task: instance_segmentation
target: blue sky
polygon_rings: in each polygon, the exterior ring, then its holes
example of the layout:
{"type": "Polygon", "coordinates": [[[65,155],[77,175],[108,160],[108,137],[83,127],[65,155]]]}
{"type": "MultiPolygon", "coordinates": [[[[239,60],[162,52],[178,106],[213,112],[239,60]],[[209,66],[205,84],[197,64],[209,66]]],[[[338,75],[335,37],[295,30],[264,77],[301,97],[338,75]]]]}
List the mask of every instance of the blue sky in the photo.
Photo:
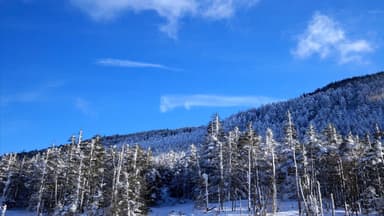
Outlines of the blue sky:
{"type": "Polygon", "coordinates": [[[292,98],[314,90],[330,82],[349,77],[382,71],[384,67],[384,2],[380,0],[365,1],[349,0],[308,1],[304,0],[281,1],[273,0],[120,0],[0,0],[0,154],[6,152],[38,149],[66,142],[69,137],[80,129],[84,130],[85,136],[121,134],[161,128],[174,128],[206,124],[212,114],[217,112],[224,118],[236,112],[274,101],[292,98]]]}

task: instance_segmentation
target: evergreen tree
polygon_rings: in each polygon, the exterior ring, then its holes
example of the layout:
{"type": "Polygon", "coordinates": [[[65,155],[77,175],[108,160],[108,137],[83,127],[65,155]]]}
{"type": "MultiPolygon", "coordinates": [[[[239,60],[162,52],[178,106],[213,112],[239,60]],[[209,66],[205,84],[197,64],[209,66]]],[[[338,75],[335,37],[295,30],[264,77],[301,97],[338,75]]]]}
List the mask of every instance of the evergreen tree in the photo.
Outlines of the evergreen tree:
{"type": "Polygon", "coordinates": [[[272,169],[272,177],[271,175],[272,183],[272,214],[275,215],[277,211],[277,195],[276,176],[276,166],[275,162],[276,158],[275,151],[275,142],[273,138],[273,134],[271,129],[267,129],[266,138],[266,145],[268,146],[270,153],[271,157],[272,169]]]}
{"type": "MultiPolygon", "coordinates": [[[[224,132],[223,131],[220,120],[218,115],[216,114],[212,119],[208,125],[206,139],[205,143],[200,147],[200,158],[201,156],[200,165],[202,173],[206,173],[208,175],[210,184],[209,187],[209,199],[211,200],[218,201],[221,205],[224,192],[223,189],[223,182],[224,178],[223,174],[224,166],[224,158],[220,155],[223,155],[224,132]]],[[[204,191],[204,185],[201,185],[200,191],[204,191]]]]}
{"type": "Polygon", "coordinates": [[[300,192],[300,183],[299,168],[297,163],[296,154],[299,144],[297,139],[297,135],[295,127],[292,120],[290,111],[288,111],[287,114],[287,121],[285,127],[285,140],[286,144],[291,151],[295,178],[296,192],[296,197],[298,201],[299,214],[301,215],[302,213],[302,202],[303,197],[301,197],[300,192]]]}
{"type": "Polygon", "coordinates": [[[235,202],[239,199],[238,192],[240,189],[239,185],[242,185],[241,173],[242,159],[240,155],[239,144],[241,133],[236,126],[232,131],[229,131],[227,139],[228,152],[227,159],[228,157],[226,168],[227,166],[226,177],[227,177],[225,181],[227,190],[227,200],[231,201],[232,211],[235,207],[235,202]]]}
{"type": "Polygon", "coordinates": [[[84,202],[87,207],[87,211],[89,215],[103,215],[103,212],[99,210],[105,208],[106,206],[104,199],[104,194],[108,193],[105,187],[106,178],[105,174],[106,166],[105,168],[106,162],[106,153],[104,147],[101,142],[99,136],[95,136],[88,144],[89,152],[87,167],[86,165],[87,182],[86,186],[87,196],[84,202]]]}
{"type": "Polygon", "coordinates": [[[46,172],[44,182],[44,190],[42,196],[45,211],[50,213],[62,208],[62,203],[65,184],[64,171],[65,164],[64,163],[62,154],[60,148],[56,147],[53,147],[46,151],[49,152],[49,156],[46,161],[46,172]]]}
{"type": "Polygon", "coordinates": [[[256,159],[256,149],[259,148],[260,142],[259,136],[255,132],[251,122],[249,122],[247,128],[244,132],[239,139],[239,148],[240,158],[242,158],[241,162],[244,166],[239,168],[243,171],[243,176],[247,176],[246,177],[247,187],[243,189],[239,188],[240,192],[242,189],[244,194],[247,194],[248,206],[248,211],[252,210],[254,205],[252,203],[254,199],[252,198],[256,196],[255,192],[256,184],[256,177],[255,179],[256,169],[255,165],[256,159]]]}
{"type": "Polygon", "coordinates": [[[0,182],[1,196],[0,200],[5,203],[9,206],[15,204],[15,191],[17,187],[16,183],[15,181],[19,172],[19,168],[17,159],[17,155],[13,153],[9,154],[7,154],[1,157],[0,171],[0,182]]]}

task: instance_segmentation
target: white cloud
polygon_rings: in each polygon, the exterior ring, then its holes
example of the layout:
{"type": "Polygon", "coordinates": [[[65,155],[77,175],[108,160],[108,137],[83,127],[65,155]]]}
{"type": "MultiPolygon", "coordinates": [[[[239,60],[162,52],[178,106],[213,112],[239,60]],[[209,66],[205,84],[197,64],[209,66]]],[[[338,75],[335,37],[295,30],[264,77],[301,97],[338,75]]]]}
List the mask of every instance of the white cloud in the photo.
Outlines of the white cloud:
{"type": "Polygon", "coordinates": [[[104,58],[106,59],[101,59],[97,61],[97,65],[98,64],[105,66],[123,67],[140,68],[155,68],[169,70],[178,70],[173,68],[172,68],[159,64],[143,62],[134,61],[130,60],[117,59],[109,58],[104,58]]]}
{"type": "Polygon", "coordinates": [[[279,100],[267,97],[259,96],[229,96],[215,95],[197,94],[195,95],[165,95],[160,98],[160,112],[166,112],[172,110],[179,107],[182,107],[188,110],[193,107],[237,107],[241,106],[254,107],[278,101],[279,100]]]}
{"type": "Polygon", "coordinates": [[[6,106],[15,103],[30,103],[38,101],[43,99],[49,93],[54,89],[61,87],[64,83],[60,81],[55,81],[53,82],[49,82],[42,85],[34,89],[32,89],[25,91],[15,93],[6,95],[0,95],[0,105],[2,106],[6,106]]]}
{"type": "Polygon", "coordinates": [[[74,100],[74,104],[75,108],[85,115],[88,116],[94,116],[96,114],[91,107],[90,103],[86,100],[83,98],[79,97],[74,100]]]}
{"type": "Polygon", "coordinates": [[[216,20],[224,19],[229,18],[233,16],[237,10],[241,10],[243,8],[249,8],[254,6],[260,0],[207,0],[205,1],[201,1],[200,6],[201,15],[204,17],[216,20]]]}
{"type": "Polygon", "coordinates": [[[305,32],[299,36],[297,47],[292,52],[297,58],[307,58],[313,55],[317,55],[323,59],[330,57],[336,57],[339,63],[343,64],[351,62],[364,62],[364,54],[374,51],[371,43],[366,40],[361,39],[357,40],[351,40],[346,34],[345,30],[341,27],[339,23],[334,20],[330,17],[317,12],[314,15],[309,23],[305,32]]]}
{"type": "Polygon", "coordinates": [[[238,9],[251,7],[256,4],[259,0],[71,0],[71,3],[75,6],[83,10],[96,20],[111,20],[128,11],[138,12],[147,11],[155,11],[160,16],[166,19],[166,23],[160,26],[160,30],[172,38],[177,38],[177,34],[179,26],[179,22],[183,17],[190,16],[202,17],[214,19],[223,19],[232,17],[238,9]]]}

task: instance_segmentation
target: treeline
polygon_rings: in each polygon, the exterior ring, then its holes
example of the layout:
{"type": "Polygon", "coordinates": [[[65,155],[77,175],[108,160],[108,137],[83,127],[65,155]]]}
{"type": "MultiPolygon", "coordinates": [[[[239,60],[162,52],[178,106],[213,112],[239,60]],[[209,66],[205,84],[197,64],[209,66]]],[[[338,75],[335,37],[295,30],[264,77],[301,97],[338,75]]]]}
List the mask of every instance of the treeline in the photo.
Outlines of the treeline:
{"type": "Polygon", "coordinates": [[[16,154],[6,154],[1,157],[0,166],[0,190],[3,202],[10,208],[26,208],[37,213],[35,215],[127,215],[145,215],[151,200],[149,191],[151,159],[150,151],[145,151],[138,146],[126,146],[106,148],[101,144],[99,137],[95,137],[89,141],[82,141],[82,131],[79,136],[71,138],[71,144],[60,147],[52,147],[31,157],[26,156],[22,157],[16,154]]]}
{"type": "Polygon", "coordinates": [[[278,199],[297,199],[300,215],[322,215],[325,208],[340,207],[345,209],[346,214],[376,212],[384,214],[384,166],[382,142],[383,132],[378,126],[373,126],[373,132],[363,137],[359,137],[350,133],[344,136],[340,135],[331,123],[319,133],[310,125],[303,139],[299,140],[293,120],[289,111],[283,124],[284,140],[275,140],[272,129],[257,133],[250,122],[242,132],[236,127],[229,131],[224,131],[220,118],[216,114],[211,120],[208,125],[204,143],[197,146],[192,144],[189,151],[171,152],[153,156],[150,149],[144,150],[139,145],[129,146],[128,145],[105,147],[98,136],[83,142],[81,133],[76,137],[71,138],[71,144],[52,148],[31,156],[27,154],[7,154],[0,157],[0,190],[1,200],[10,208],[26,208],[41,215],[147,215],[149,206],[173,199],[195,199],[196,207],[208,211],[213,207],[210,203],[216,203],[216,209],[220,211],[230,202],[232,210],[237,209],[239,200],[247,200],[248,211],[256,215],[266,215],[267,211],[274,213],[278,211],[278,199]]]}
{"type": "Polygon", "coordinates": [[[196,148],[193,144],[189,152],[178,154],[172,152],[162,155],[160,159],[167,158],[168,163],[157,165],[169,170],[161,173],[169,178],[166,182],[172,196],[183,198],[191,198],[196,200],[196,206],[209,211],[208,202],[217,202],[217,209],[222,210],[225,203],[231,203],[233,211],[240,200],[248,200],[248,210],[256,214],[265,215],[268,209],[273,212],[278,211],[277,199],[297,199],[300,214],[309,215],[322,215],[325,208],[331,211],[332,205],[344,208],[347,215],[354,213],[366,213],[374,211],[384,213],[384,173],[382,140],[383,132],[377,126],[373,126],[374,132],[361,138],[350,133],[342,137],[331,123],[319,133],[310,125],[303,139],[298,140],[295,126],[288,111],[283,128],[285,135],[283,140],[278,142],[274,138],[272,130],[267,129],[263,138],[252,127],[250,122],[245,130],[241,131],[236,127],[228,132],[224,132],[221,121],[217,115],[213,117],[208,126],[205,143],[196,148]]]}

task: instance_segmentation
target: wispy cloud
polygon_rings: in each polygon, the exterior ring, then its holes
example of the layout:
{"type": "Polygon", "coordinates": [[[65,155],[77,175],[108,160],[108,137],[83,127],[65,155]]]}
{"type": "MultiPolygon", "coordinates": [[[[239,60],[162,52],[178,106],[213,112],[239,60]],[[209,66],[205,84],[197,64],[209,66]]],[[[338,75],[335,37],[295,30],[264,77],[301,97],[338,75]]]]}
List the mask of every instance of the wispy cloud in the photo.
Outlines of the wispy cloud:
{"type": "Polygon", "coordinates": [[[35,102],[41,100],[50,92],[54,89],[61,87],[64,83],[60,81],[56,81],[52,82],[49,82],[42,85],[34,89],[31,89],[26,91],[18,92],[11,94],[4,95],[0,95],[0,105],[3,106],[7,106],[16,103],[30,103],[35,102]]]}
{"type": "Polygon", "coordinates": [[[96,114],[96,113],[91,107],[90,103],[86,99],[79,97],[77,98],[75,98],[74,103],[75,108],[85,115],[88,116],[95,116],[96,114]]]}
{"type": "Polygon", "coordinates": [[[97,62],[97,64],[105,66],[121,67],[140,68],[155,68],[167,70],[179,70],[179,69],[168,67],[160,64],[143,62],[129,60],[117,59],[110,58],[106,58],[104,59],[99,59],[97,62]]]}
{"type": "Polygon", "coordinates": [[[376,10],[369,10],[368,13],[371,14],[375,15],[382,14],[384,13],[384,10],[380,10],[378,9],[376,10]]]}
{"type": "Polygon", "coordinates": [[[167,112],[179,107],[185,108],[187,110],[193,107],[239,107],[243,106],[250,107],[257,107],[261,105],[278,101],[280,100],[268,97],[260,96],[224,96],[220,95],[200,94],[194,95],[169,95],[161,96],[160,101],[160,112],[167,112]]]}
{"type": "Polygon", "coordinates": [[[363,39],[353,40],[348,37],[345,31],[338,22],[330,17],[317,12],[316,12],[310,21],[304,33],[299,36],[297,46],[292,52],[293,55],[301,59],[307,58],[313,55],[317,55],[323,59],[330,57],[336,57],[339,63],[342,64],[353,62],[364,63],[364,55],[374,50],[373,45],[368,41],[363,39]]]}
{"type": "Polygon", "coordinates": [[[151,1],[142,0],[71,0],[72,5],[77,7],[84,11],[96,20],[111,20],[126,12],[132,11],[136,12],[149,11],[154,11],[161,17],[166,18],[166,23],[160,26],[160,30],[172,38],[177,38],[179,23],[182,18],[189,16],[199,17],[218,20],[232,17],[239,10],[243,8],[248,8],[253,6],[260,0],[149,0],[151,1]]]}

